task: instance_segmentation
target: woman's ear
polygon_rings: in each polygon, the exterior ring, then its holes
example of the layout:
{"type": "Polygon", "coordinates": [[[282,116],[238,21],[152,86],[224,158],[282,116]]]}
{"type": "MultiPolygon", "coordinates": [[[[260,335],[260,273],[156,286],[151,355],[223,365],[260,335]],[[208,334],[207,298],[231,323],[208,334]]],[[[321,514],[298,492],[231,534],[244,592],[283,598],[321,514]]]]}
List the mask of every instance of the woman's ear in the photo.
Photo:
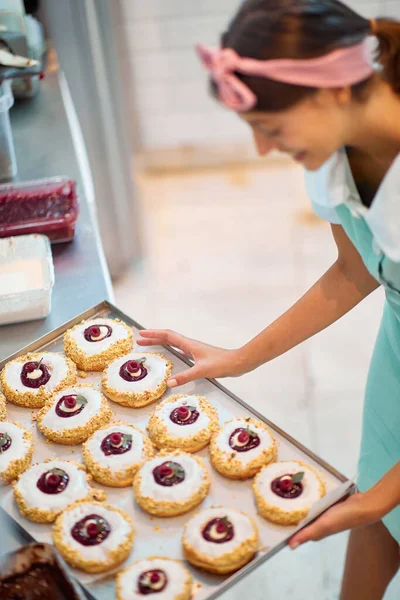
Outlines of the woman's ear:
{"type": "Polygon", "coordinates": [[[344,108],[350,104],[352,99],[352,93],[350,85],[345,87],[339,88],[333,90],[334,95],[335,94],[338,104],[343,108],[344,108]]]}
{"type": "Polygon", "coordinates": [[[320,108],[324,109],[325,108],[332,107],[333,104],[342,108],[346,108],[350,103],[352,99],[352,94],[350,85],[345,87],[329,89],[327,88],[320,89],[317,93],[311,96],[311,100],[320,108]]]}

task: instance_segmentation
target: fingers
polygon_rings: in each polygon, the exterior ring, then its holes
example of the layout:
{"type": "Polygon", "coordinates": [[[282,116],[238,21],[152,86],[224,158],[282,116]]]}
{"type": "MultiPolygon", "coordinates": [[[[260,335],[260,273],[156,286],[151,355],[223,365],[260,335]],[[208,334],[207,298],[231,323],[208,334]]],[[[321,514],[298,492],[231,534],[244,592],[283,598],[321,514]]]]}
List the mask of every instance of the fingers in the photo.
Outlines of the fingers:
{"type": "Polygon", "coordinates": [[[195,380],[203,377],[203,375],[199,368],[195,366],[191,368],[176,374],[172,378],[168,380],[167,384],[169,388],[180,386],[195,380]]]}
{"type": "Polygon", "coordinates": [[[165,345],[166,343],[163,339],[162,337],[157,338],[155,337],[153,338],[148,338],[144,339],[138,338],[135,342],[140,346],[148,346],[161,345],[165,345]]]}
{"type": "Polygon", "coordinates": [[[141,337],[136,340],[138,345],[163,345],[168,343],[167,340],[168,335],[166,330],[140,330],[139,333],[141,337]]]}
{"type": "Polygon", "coordinates": [[[310,525],[299,532],[290,539],[289,544],[290,548],[293,550],[305,543],[311,541],[316,541],[321,539],[326,536],[322,535],[321,527],[317,521],[310,525]]]}
{"type": "Polygon", "coordinates": [[[137,339],[136,342],[139,346],[169,345],[180,350],[185,354],[191,356],[191,340],[171,330],[143,330],[139,332],[142,338],[137,339]]]}
{"type": "Polygon", "coordinates": [[[353,520],[348,518],[348,514],[346,514],[348,510],[344,503],[341,503],[331,508],[312,523],[296,534],[290,539],[289,546],[293,549],[297,548],[300,545],[309,541],[318,541],[324,539],[324,538],[354,526],[353,520]]]}

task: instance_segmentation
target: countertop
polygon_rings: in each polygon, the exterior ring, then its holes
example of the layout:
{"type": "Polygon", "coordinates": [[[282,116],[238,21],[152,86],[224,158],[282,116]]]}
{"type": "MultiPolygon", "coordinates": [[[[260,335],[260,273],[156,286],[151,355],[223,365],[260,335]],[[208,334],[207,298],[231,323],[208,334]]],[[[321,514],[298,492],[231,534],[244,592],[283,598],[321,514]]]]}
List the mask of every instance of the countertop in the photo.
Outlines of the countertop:
{"type": "MultiPolygon", "coordinates": [[[[75,238],[71,243],[52,245],[55,270],[55,285],[52,298],[52,310],[50,316],[44,320],[12,325],[0,326],[0,360],[5,359],[13,353],[89,308],[105,300],[113,301],[113,291],[107,266],[104,257],[96,221],[95,206],[91,205],[84,193],[81,175],[59,85],[57,74],[50,74],[41,84],[41,93],[31,100],[16,103],[11,112],[11,117],[18,167],[18,180],[38,179],[50,176],[65,175],[77,181],[80,199],[80,211],[75,238]]],[[[26,541],[18,530],[7,528],[0,510],[0,528],[2,532],[0,547],[0,554],[14,549],[26,541]]]]}
{"type": "Polygon", "coordinates": [[[52,245],[55,270],[55,285],[52,298],[52,311],[47,319],[23,324],[0,326],[0,361],[21,348],[94,305],[106,299],[112,301],[113,295],[108,269],[105,260],[96,222],[95,207],[85,197],[81,174],[61,93],[57,73],[51,73],[41,83],[41,92],[33,99],[16,102],[11,111],[11,118],[18,168],[17,180],[25,180],[42,178],[59,175],[65,175],[77,181],[80,201],[80,215],[78,220],[75,238],[71,243],[52,245]]]}

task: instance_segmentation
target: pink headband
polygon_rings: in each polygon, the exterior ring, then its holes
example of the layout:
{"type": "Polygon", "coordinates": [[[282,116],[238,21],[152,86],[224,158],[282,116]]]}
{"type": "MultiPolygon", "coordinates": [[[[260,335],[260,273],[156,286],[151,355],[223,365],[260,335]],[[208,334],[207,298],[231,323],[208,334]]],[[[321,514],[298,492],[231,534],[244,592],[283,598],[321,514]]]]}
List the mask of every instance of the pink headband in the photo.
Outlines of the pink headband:
{"type": "Polygon", "coordinates": [[[268,78],[285,83],[301,86],[321,88],[333,88],[356,84],[372,75],[374,71],[372,65],[372,53],[368,41],[366,40],[360,44],[346,48],[335,50],[325,56],[309,59],[285,59],[259,60],[241,57],[232,48],[226,48],[217,50],[201,45],[196,46],[197,53],[203,64],[209,71],[218,88],[219,99],[227,107],[239,112],[244,112],[253,109],[257,103],[257,97],[234,73],[238,72],[245,75],[268,78]]]}

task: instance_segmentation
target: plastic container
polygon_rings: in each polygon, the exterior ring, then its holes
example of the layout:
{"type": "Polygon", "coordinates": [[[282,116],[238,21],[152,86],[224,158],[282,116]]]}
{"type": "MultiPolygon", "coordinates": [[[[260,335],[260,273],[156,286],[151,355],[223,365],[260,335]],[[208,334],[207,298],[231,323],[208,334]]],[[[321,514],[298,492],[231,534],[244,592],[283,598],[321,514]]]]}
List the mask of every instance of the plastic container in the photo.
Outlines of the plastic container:
{"type": "Polygon", "coordinates": [[[30,235],[0,239],[0,325],[23,322],[45,318],[51,312],[51,304],[52,290],[54,286],[54,268],[49,240],[44,236],[35,234],[30,235]]]}
{"type": "Polygon", "coordinates": [[[9,80],[4,80],[0,85],[0,180],[8,179],[14,177],[17,172],[17,166],[13,139],[10,120],[9,111],[13,104],[14,100],[11,88],[11,84],[9,80]]]}
{"type": "Polygon", "coordinates": [[[15,235],[34,233],[44,234],[54,243],[71,241],[74,236],[76,222],[79,212],[79,205],[76,192],[76,183],[64,177],[56,177],[47,179],[0,185],[0,238],[15,235]]]}

